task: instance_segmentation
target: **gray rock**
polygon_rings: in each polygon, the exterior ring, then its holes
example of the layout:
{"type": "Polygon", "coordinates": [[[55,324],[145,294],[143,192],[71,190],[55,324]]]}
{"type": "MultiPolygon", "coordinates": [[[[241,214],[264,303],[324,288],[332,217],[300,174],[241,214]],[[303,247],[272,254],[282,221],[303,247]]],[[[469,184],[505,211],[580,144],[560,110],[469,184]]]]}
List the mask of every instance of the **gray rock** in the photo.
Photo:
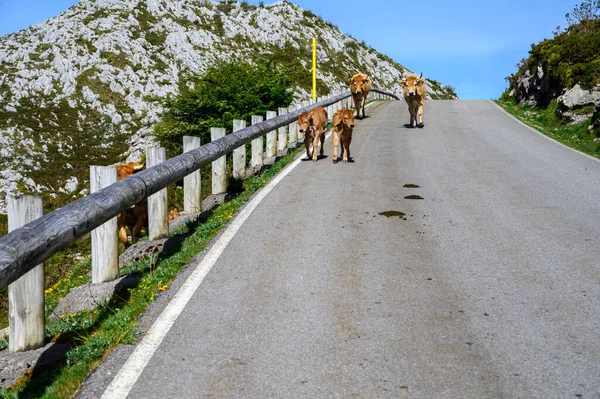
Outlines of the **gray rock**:
{"type": "Polygon", "coordinates": [[[560,87],[556,84],[551,82],[547,74],[545,74],[542,67],[538,67],[537,72],[533,75],[528,71],[517,80],[516,88],[514,90],[514,94],[517,101],[520,105],[527,105],[542,108],[547,107],[551,100],[557,96],[560,92],[560,87]]]}
{"type": "Polygon", "coordinates": [[[202,204],[202,208],[204,211],[208,211],[225,202],[227,195],[227,193],[223,193],[221,194],[215,194],[207,196],[204,200],[202,204]]]}
{"type": "Polygon", "coordinates": [[[594,111],[594,106],[596,102],[600,100],[600,86],[596,86],[593,90],[586,90],[581,88],[579,84],[576,85],[557,98],[558,105],[557,110],[557,115],[562,119],[569,123],[580,123],[591,117],[594,111]]]}
{"type": "Polygon", "coordinates": [[[37,372],[54,367],[55,364],[64,360],[66,353],[70,350],[70,346],[64,344],[48,343],[45,347],[30,351],[14,353],[9,353],[8,349],[0,351],[0,388],[4,389],[8,389],[27,373],[35,374],[37,372]]]}
{"type": "Polygon", "coordinates": [[[95,284],[88,284],[78,287],[73,288],[60,302],[50,316],[50,318],[57,318],[61,316],[73,313],[77,313],[85,310],[90,311],[96,308],[103,302],[110,299],[114,296],[129,288],[135,287],[141,279],[141,275],[134,274],[119,278],[110,282],[95,284]]]}
{"type": "Polygon", "coordinates": [[[200,213],[195,213],[187,214],[183,213],[178,217],[177,217],[170,222],[169,225],[169,231],[171,232],[176,230],[187,223],[195,221],[200,215],[200,213]]]}
{"type": "Polygon", "coordinates": [[[154,254],[162,252],[165,244],[168,240],[168,238],[164,238],[159,240],[147,241],[140,241],[132,245],[125,250],[119,257],[119,263],[120,267],[126,267],[130,265],[154,254]]]}

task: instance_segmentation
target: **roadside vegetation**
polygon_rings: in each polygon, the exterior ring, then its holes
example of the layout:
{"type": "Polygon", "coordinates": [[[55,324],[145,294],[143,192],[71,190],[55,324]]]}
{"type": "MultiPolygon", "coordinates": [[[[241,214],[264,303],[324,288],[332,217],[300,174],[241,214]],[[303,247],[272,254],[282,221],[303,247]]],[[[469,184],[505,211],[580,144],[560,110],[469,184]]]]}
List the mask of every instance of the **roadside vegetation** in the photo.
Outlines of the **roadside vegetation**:
{"type": "Polygon", "coordinates": [[[553,37],[532,45],[527,58],[523,58],[517,66],[517,71],[506,78],[509,86],[499,99],[497,103],[520,120],[559,142],[585,153],[600,158],[600,103],[582,102],[568,108],[558,96],[577,85],[587,92],[599,89],[600,81],[600,0],[585,0],[565,16],[569,26],[563,30],[559,25],[553,33],[553,37]]]}
{"type": "Polygon", "coordinates": [[[293,99],[293,93],[290,89],[294,83],[285,70],[276,63],[269,61],[254,65],[240,60],[227,62],[218,62],[201,75],[191,76],[180,88],[180,92],[177,96],[168,98],[165,104],[165,111],[163,120],[155,126],[154,133],[160,144],[166,148],[169,156],[174,156],[182,152],[183,135],[200,137],[203,144],[210,142],[210,127],[220,127],[231,133],[234,118],[249,121],[252,115],[265,115],[266,111],[289,106],[293,99]]]}
{"type": "Polygon", "coordinates": [[[508,92],[515,88],[518,78],[522,76],[528,71],[532,74],[537,71],[538,66],[542,67],[549,76],[550,85],[556,85],[562,89],[571,87],[578,83],[584,88],[589,89],[600,83],[600,0],[586,0],[565,16],[569,24],[566,29],[556,28],[553,38],[544,40],[536,44],[532,44],[528,57],[521,60],[517,66],[517,71],[506,78],[509,84],[508,92]]]}
{"type": "Polygon", "coordinates": [[[591,133],[588,129],[590,123],[589,119],[579,124],[568,124],[556,116],[556,101],[554,101],[546,108],[541,108],[518,105],[512,97],[505,95],[495,102],[503,107],[509,113],[526,124],[536,129],[547,136],[570,147],[587,154],[595,157],[600,158],[600,141],[592,131],[591,133]]]}

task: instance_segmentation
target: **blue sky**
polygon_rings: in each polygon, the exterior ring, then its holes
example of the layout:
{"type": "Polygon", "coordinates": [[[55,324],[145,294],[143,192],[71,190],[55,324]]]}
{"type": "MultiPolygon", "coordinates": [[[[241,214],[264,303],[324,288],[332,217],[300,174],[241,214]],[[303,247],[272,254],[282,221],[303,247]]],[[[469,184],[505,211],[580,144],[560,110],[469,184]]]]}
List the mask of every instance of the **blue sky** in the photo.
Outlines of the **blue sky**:
{"type": "MultiPolygon", "coordinates": [[[[384,53],[411,70],[454,87],[462,99],[491,99],[499,97],[506,87],[504,78],[514,72],[519,59],[526,57],[531,44],[552,37],[553,30],[558,26],[566,27],[565,15],[583,0],[512,0],[495,1],[481,0],[426,0],[406,2],[401,0],[296,0],[295,3],[336,25],[344,32],[384,53]]],[[[78,2],[73,0],[0,0],[0,34],[11,33],[41,22],[60,13],[78,2]]],[[[249,0],[249,4],[258,4],[258,1],[249,0]]],[[[274,1],[264,1],[268,5],[274,1]]]]}

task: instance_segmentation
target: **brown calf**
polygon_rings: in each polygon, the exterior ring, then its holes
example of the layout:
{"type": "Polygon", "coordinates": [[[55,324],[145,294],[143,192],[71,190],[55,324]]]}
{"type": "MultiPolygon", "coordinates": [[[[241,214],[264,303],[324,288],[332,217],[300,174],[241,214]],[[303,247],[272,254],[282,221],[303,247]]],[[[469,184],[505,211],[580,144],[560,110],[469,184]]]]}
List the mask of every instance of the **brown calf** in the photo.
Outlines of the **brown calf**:
{"type": "Polygon", "coordinates": [[[350,145],[352,138],[352,134],[354,126],[354,110],[350,109],[341,109],[334,114],[333,121],[333,133],[332,131],[333,139],[333,164],[338,162],[337,152],[338,144],[341,140],[341,154],[343,162],[347,163],[350,157],[350,145]]]}
{"type": "Polygon", "coordinates": [[[322,106],[318,106],[305,113],[300,113],[298,117],[299,131],[305,134],[305,138],[304,141],[306,149],[307,158],[312,158],[313,161],[317,161],[317,151],[320,140],[321,144],[320,155],[323,156],[324,152],[325,128],[327,124],[327,112],[322,106]],[[311,156],[310,147],[312,143],[313,149],[311,156]]]}

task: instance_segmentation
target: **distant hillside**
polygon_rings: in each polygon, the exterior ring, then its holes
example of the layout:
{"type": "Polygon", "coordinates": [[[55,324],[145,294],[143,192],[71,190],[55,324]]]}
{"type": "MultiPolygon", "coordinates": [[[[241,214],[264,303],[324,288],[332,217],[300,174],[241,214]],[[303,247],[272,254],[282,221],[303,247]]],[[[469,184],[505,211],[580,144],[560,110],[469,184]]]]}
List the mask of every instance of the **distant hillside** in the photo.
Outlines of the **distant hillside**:
{"type": "MultiPolygon", "coordinates": [[[[189,75],[201,72],[215,60],[236,57],[249,60],[268,57],[284,65],[296,82],[296,99],[307,99],[310,87],[311,37],[318,38],[318,89],[321,97],[331,91],[346,89],[349,76],[359,71],[366,72],[373,77],[374,86],[400,93],[399,82],[402,76],[413,72],[344,33],[335,26],[291,3],[285,1],[262,7],[251,6],[246,3],[178,0],[82,0],[78,4],[54,18],[14,34],[0,36],[0,214],[5,212],[4,194],[18,190],[44,192],[51,206],[59,206],[86,193],[89,165],[114,163],[129,157],[139,157],[140,149],[153,142],[149,134],[153,124],[159,120],[162,110],[162,102],[168,95],[177,94],[189,75]]],[[[427,80],[430,98],[457,98],[453,90],[434,80],[427,80]]]]}

